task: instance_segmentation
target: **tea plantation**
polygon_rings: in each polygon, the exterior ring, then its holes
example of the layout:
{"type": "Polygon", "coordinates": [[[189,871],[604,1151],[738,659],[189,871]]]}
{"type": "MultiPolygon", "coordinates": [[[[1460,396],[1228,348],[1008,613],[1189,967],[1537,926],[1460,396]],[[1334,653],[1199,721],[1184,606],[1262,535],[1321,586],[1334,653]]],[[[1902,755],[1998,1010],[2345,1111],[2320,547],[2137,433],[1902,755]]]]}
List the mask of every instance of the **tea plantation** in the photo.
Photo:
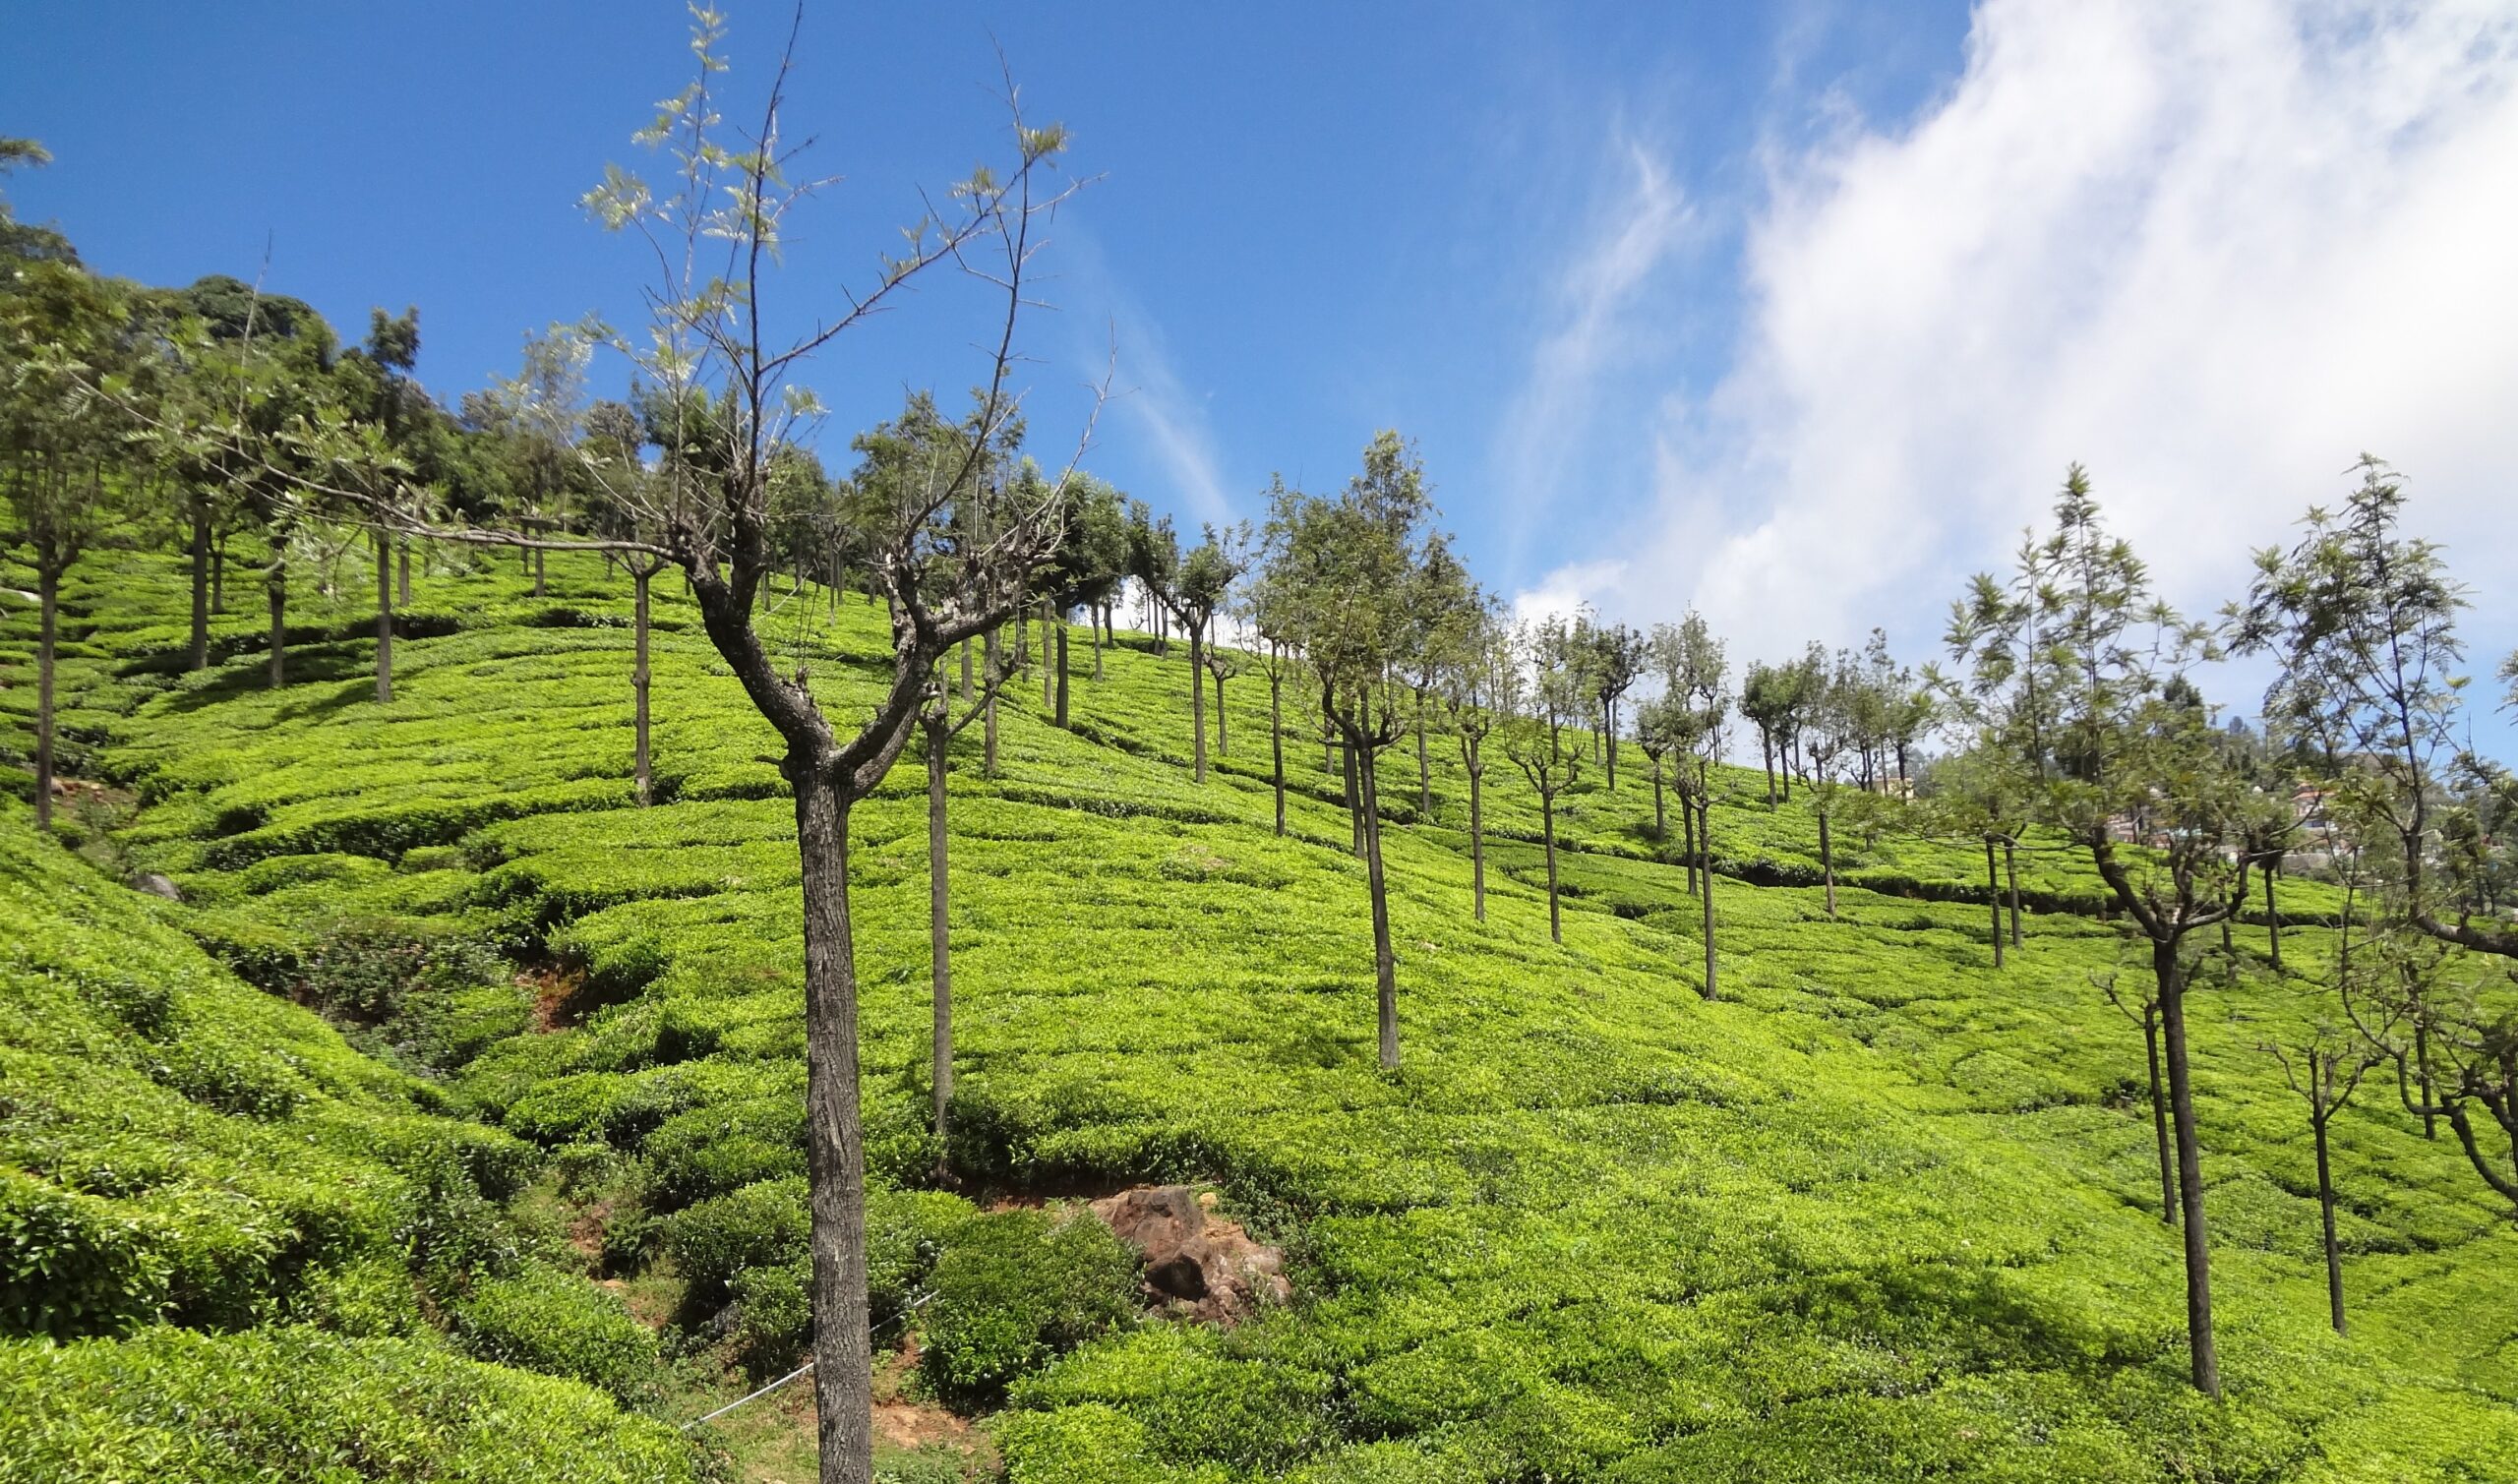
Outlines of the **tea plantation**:
{"type": "MultiPolygon", "coordinates": [[[[915,750],[853,825],[878,1329],[888,1395],[936,1426],[883,1454],[891,1478],[1022,1481],[2342,1480],[2518,1480],[2518,1229],[2466,1164],[2373,1084],[2334,1125],[2352,1334],[2327,1329],[2308,1121],[2262,1044],[2312,1021],[2328,932],[2293,925],[2272,971],[2260,920],[2238,931],[2246,969],[2193,1002],[2226,1402],[2188,1387],[2178,1233],[2162,1224],[2140,1037],[2097,985],[2140,959],[2096,913],[2098,882],[2060,849],[2026,853],[2027,942],[1994,969],[1979,853],[1906,838],[1839,839],[1839,916],[1826,914],[1806,799],[1769,812],[1761,773],[1728,773],[1712,812],[1720,999],[1702,998],[1702,920],[1631,748],[1612,793],[1590,769],[1563,811],[1566,942],[1549,943],[1536,800],[1500,758],[1486,773],[1488,913],[1472,919],[1465,778],[1448,737],[1431,738],[1432,815],[1418,818],[1413,748],[1384,759],[1404,1066],[1377,1071],[1366,888],[1315,733],[1288,727],[1289,834],[1274,834],[1264,678],[1229,683],[1227,754],[1193,783],[1184,657],[1133,634],[1096,661],[1075,631],[1068,729],[1045,721],[1036,669],[1007,692],[996,775],[973,727],[952,750],[952,938],[958,984],[955,1193],[935,1190],[929,1129],[926,797],[915,750]],[[1294,1301],[1229,1330],[1141,1317],[1129,1254],[1071,1201],[1142,1181],[1193,1181],[1287,1255],[1294,1301]]],[[[792,1367],[805,1345],[801,932],[793,819],[760,723],[674,589],[658,582],[655,750],[663,802],[632,805],[628,584],[593,562],[559,561],[539,601],[506,562],[422,572],[395,650],[395,700],[374,702],[365,609],[300,575],[289,685],[265,689],[258,604],[221,619],[211,671],[183,676],[183,574],[169,558],[107,553],[73,574],[64,678],[74,856],[0,804],[0,1474],[37,1478],[789,1478],[811,1446],[778,1398],[685,1434],[674,1426],[792,1367]],[[118,884],[147,871],[170,878],[181,904],[118,884]]],[[[885,653],[879,614],[809,588],[764,623],[844,718],[885,653]]],[[[25,753],[32,615],[0,596],[0,767],[25,753]]],[[[2331,917],[2332,894],[2290,883],[2284,913],[2331,917]]]]}

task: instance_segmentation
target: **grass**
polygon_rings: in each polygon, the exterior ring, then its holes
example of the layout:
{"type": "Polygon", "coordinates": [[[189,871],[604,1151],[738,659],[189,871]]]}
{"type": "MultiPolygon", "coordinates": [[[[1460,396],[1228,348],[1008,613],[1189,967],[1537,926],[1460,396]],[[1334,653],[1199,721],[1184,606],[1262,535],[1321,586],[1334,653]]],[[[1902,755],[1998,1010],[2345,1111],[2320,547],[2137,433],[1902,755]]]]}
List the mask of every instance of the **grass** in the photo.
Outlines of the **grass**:
{"type": "MultiPolygon", "coordinates": [[[[2325,1329],[2308,1120],[2259,1043],[2313,1020],[2326,934],[2292,928],[2280,977],[2242,928],[2244,973],[2191,1011],[2228,1403],[2187,1390],[2177,1237],[2160,1223],[2139,1039],[2093,980],[2140,965],[2110,924],[2069,909],[2032,913],[2027,945],[1997,973],[1984,937],[1980,854],[1913,839],[1844,843],[1838,919],[1824,914],[1807,800],[1768,812],[1762,774],[1726,769],[1713,811],[1723,999],[1701,999],[1697,907],[1651,827],[1651,793],[1631,747],[1616,792],[1587,782],[1565,811],[1566,944],[1548,943],[1534,800],[1503,766],[1488,769],[1489,920],[1470,920],[1464,777],[1437,737],[1431,817],[1388,831],[1405,1060],[1395,1078],[1376,1071],[1365,888],[1318,746],[1289,736],[1290,838],[1272,835],[1264,680],[1230,683],[1230,754],[1192,784],[1183,658],[1126,635],[1098,683],[1078,641],[1068,732],[1042,720],[1036,679],[1007,697],[999,776],[982,778],[976,728],[953,754],[958,1168],[978,1189],[1061,1194],[1138,1178],[1202,1180],[1290,1256],[1297,1302],[1228,1333],[1124,1323],[1020,1374],[990,1423],[1012,1480],[2477,1479],[2518,1477],[2518,1232],[2448,1142],[2432,1143],[2376,1088],[2335,1123],[2353,1336],[2325,1329]]],[[[694,1297],[655,1220],[801,1174],[801,942],[792,814],[767,760],[775,742],[660,583],[655,749],[669,803],[630,807],[626,583],[565,562],[539,604],[505,570],[426,575],[415,595],[443,631],[396,644],[396,700],[376,706],[352,637],[306,657],[303,682],[266,692],[251,649],[200,678],[153,669],[181,638],[173,564],[124,554],[72,587],[82,763],[142,802],[90,846],[173,876],[189,901],[156,912],[270,986],[303,985],[351,924],[389,922],[429,943],[494,943],[562,985],[535,1007],[497,985],[429,989],[352,1037],[461,1113],[577,1170],[569,1210],[609,1209],[603,1260],[699,1336],[742,1333],[745,1277],[694,1297]]],[[[923,784],[913,755],[854,825],[870,1165],[891,1192],[925,1182],[927,893],[923,784]]],[[[823,705],[844,716],[883,647],[875,614],[802,599],[769,625],[812,665],[823,705]]],[[[2088,868],[2048,849],[2022,857],[2023,884],[2050,909],[2095,902],[2088,868]]],[[[736,1469],[788,1478],[803,1466],[793,1428],[726,1432],[736,1469]]],[[[1413,819],[1414,756],[1387,756],[1384,799],[1413,819]]],[[[902,1272],[903,1298],[960,1239],[948,1221],[902,1272]]],[[[0,643],[10,706],[27,624],[12,608],[0,643]]],[[[668,1377],[669,1405],[739,1393],[668,1377]]],[[[2285,910],[2331,911],[2330,893],[2293,882],[2285,910]]]]}

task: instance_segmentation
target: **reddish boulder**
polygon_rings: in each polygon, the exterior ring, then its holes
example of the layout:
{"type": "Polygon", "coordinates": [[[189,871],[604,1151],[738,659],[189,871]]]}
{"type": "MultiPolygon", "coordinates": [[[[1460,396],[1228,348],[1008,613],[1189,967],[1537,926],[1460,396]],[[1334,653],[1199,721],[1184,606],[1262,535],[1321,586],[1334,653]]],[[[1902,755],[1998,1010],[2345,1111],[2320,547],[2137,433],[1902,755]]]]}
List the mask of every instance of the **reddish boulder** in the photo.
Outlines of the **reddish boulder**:
{"type": "Polygon", "coordinates": [[[1187,1186],[1137,1187],[1092,1203],[1093,1211],[1144,1258],[1149,1299],[1186,1312],[1192,1318],[1232,1324],[1262,1305],[1287,1302],[1290,1296],[1280,1250],[1252,1240],[1239,1224],[1211,1217],[1212,1196],[1201,1197],[1187,1186]]]}

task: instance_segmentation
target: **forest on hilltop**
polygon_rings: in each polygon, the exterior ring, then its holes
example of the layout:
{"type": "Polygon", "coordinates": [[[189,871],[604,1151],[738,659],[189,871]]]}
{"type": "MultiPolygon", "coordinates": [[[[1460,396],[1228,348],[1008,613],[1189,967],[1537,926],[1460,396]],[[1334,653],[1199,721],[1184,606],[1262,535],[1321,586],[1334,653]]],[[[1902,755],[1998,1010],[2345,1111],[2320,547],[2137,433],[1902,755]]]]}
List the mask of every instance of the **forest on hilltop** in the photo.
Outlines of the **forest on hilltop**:
{"type": "MultiPolygon", "coordinates": [[[[765,145],[682,149],[654,183],[614,171],[588,205],[667,264],[637,334],[582,324],[533,338],[517,375],[446,407],[419,383],[420,315],[378,311],[358,345],[273,286],[220,275],[166,289],[97,275],[55,230],[0,221],[0,1474],[37,1479],[791,1479],[920,1481],[2431,1480],[2518,1479],[2518,1048],[2509,772],[2471,748],[2462,589],[2380,460],[2270,547],[2223,613],[2173,614],[2075,465],[2008,569],[1960,591],[1929,660],[1888,640],[1743,663],[1698,615],[1642,631],[1587,612],[1516,622],[1464,564],[1414,445],[1380,431],[1335,488],[1269,487],[1262,520],[1181,533],[1025,421],[1017,334],[1067,140],[1016,114],[1006,146],[803,339],[762,344],[766,269],[714,269],[719,241],[762,264],[808,195],[765,145]],[[959,271],[1001,299],[1004,326],[966,406],[923,392],[843,442],[800,382],[819,354],[902,284],[959,271]],[[1199,1306],[1109,1202],[1148,1189],[1286,1281],[1199,1306]],[[2225,653],[2261,655],[2276,682],[2241,703],[2197,688],[2225,653]],[[627,359],[627,397],[588,396],[594,358],[627,359]]],[[[711,69],[658,120],[660,138],[716,139],[711,69]]],[[[40,167],[40,146],[0,140],[0,167],[40,167]]]]}

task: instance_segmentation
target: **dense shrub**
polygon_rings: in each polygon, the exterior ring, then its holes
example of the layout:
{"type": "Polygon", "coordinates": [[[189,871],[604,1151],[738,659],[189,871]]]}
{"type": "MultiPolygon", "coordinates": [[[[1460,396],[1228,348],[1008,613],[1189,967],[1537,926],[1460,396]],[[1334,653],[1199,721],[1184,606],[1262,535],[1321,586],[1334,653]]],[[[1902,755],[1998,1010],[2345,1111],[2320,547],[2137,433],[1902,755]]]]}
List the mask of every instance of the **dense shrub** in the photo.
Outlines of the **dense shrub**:
{"type": "Polygon", "coordinates": [[[651,1397],[657,1382],[658,1345],[654,1335],[636,1322],[619,1297],[584,1278],[538,1264],[527,1264],[512,1276],[486,1280],[450,1308],[454,1334],[465,1350],[476,1357],[582,1381],[629,1402],[651,1397]]]}
{"type": "Polygon", "coordinates": [[[168,1302],[171,1265],[157,1250],[148,1227],[106,1200],[60,1188],[12,1170],[0,1169],[0,1334],[37,1334],[58,1336],[123,1333],[154,1319],[168,1302]]]}
{"type": "Polygon", "coordinates": [[[1095,1336],[1128,1321],[1136,1311],[1139,1287],[1134,1255],[1099,1220],[1084,1215],[1051,1216],[1026,1209],[977,1217],[964,1226],[934,1265],[932,1298],[922,1316],[924,1372],[938,1394],[965,1405],[993,1400],[1016,1376],[1095,1336]]]}
{"type": "Polygon", "coordinates": [[[137,1484],[164,1480],[531,1480],[567,1484],[673,1484],[698,1477],[695,1453],[669,1425],[623,1413],[611,1399],[572,1383],[482,1365],[417,1340],[344,1338],[298,1327],[220,1336],[155,1327],[127,1341],[86,1340],[62,1346],[0,1340],[0,1472],[29,1484],[137,1484]]]}
{"type": "Polygon", "coordinates": [[[754,1184],[696,1204],[666,1218],[661,1237],[679,1272],[699,1295],[724,1296],[736,1275],[748,1268],[780,1266],[805,1253],[810,1230],[807,1183],[800,1177],[754,1184]]]}

